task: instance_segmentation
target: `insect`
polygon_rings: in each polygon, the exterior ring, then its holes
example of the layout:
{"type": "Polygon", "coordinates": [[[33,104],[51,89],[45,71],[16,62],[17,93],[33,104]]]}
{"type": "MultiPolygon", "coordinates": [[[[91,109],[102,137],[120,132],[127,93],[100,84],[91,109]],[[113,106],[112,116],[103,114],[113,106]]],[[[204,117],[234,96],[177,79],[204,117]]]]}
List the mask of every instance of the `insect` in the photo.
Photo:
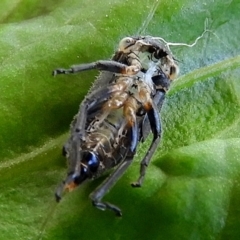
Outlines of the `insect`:
{"type": "Polygon", "coordinates": [[[101,73],[90,91],[80,106],[79,112],[75,117],[71,125],[71,134],[69,139],[63,147],[63,153],[68,160],[69,166],[67,177],[57,190],[55,195],[58,202],[64,190],[72,190],[87,179],[93,179],[101,175],[107,170],[116,167],[112,174],[90,195],[93,205],[102,210],[109,209],[115,212],[118,217],[122,215],[120,208],[110,203],[101,201],[106,193],[116,182],[123,174],[130,165],[134,157],[139,142],[145,140],[151,128],[153,135],[152,142],[148,150],[141,163],[140,176],[136,182],[131,184],[134,187],[140,187],[144,179],[146,169],[159,143],[161,136],[161,123],[159,113],[165,94],[168,89],[171,82],[178,73],[178,68],[175,60],[170,52],[163,43],[149,36],[144,37],[128,37],[121,40],[119,44],[119,48],[110,61],[100,61],[92,63],[76,65],[69,69],[58,69],[54,70],[53,75],[62,74],[69,74],[97,68],[101,73]]]}

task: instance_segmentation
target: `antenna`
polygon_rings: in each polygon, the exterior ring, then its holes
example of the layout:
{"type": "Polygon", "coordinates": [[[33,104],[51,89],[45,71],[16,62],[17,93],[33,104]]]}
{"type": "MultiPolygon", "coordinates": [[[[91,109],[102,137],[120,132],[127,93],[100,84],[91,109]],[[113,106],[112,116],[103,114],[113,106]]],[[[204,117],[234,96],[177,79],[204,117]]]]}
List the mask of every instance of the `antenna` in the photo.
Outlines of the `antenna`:
{"type": "Polygon", "coordinates": [[[198,37],[195,40],[192,44],[181,43],[177,43],[167,42],[164,38],[158,37],[153,37],[153,39],[159,40],[163,42],[170,52],[171,52],[169,45],[170,46],[179,46],[194,47],[200,39],[204,36],[206,32],[211,32],[212,34],[212,31],[207,28],[208,26],[208,20],[206,17],[204,24],[204,30],[202,34],[198,37]]]}
{"type": "Polygon", "coordinates": [[[143,35],[141,34],[145,31],[153,17],[159,5],[160,1],[161,0],[156,0],[152,6],[150,10],[148,15],[140,28],[137,33],[137,35],[143,35]]]}

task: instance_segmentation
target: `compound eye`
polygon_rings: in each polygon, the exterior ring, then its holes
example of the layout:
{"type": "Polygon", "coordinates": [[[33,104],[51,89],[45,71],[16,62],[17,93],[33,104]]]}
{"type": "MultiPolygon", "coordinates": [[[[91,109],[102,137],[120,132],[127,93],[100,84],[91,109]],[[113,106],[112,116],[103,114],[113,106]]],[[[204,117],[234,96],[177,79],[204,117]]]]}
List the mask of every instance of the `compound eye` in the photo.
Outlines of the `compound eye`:
{"type": "Polygon", "coordinates": [[[170,79],[172,80],[176,78],[179,72],[179,69],[177,65],[174,65],[170,67],[170,79]]]}
{"type": "Polygon", "coordinates": [[[172,75],[176,73],[176,68],[173,66],[171,66],[170,69],[170,75],[172,75]]]}

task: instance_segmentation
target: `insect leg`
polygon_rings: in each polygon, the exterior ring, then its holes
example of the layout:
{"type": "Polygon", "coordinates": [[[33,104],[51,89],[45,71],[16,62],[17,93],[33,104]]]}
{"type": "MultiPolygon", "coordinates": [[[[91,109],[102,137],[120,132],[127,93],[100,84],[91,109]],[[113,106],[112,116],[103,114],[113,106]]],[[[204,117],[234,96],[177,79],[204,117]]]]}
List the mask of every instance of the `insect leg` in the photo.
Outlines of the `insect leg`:
{"type": "MultiPolygon", "coordinates": [[[[111,88],[102,88],[91,93],[82,103],[78,114],[73,123],[72,127],[72,136],[63,147],[63,151],[64,155],[68,155],[69,163],[68,175],[68,179],[72,178],[72,176],[76,176],[80,174],[79,170],[81,158],[80,153],[80,149],[82,141],[85,141],[85,130],[86,126],[87,118],[92,111],[98,111],[102,108],[103,103],[107,101],[109,96],[113,93],[111,88]]],[[[66,181],[64,181],[58,188],[55,194],[56,200],[59,202],[61,199],[62,192],[64,191],[66,181]]]]}
{"type": "Polygon", "coordinates": [[[141,162],[140,172],[140,176],[137,181],[137,182],[130,184],[134,187],[141,187],[142,184],[145,176],[147,166],[148,166],[153,155],[157,148],[161,138],[161,123],[160,118],[158,113],[158,109],[154,102],[153,101],[152,108],[147,113],[151,128],[153,135],[153,139],[151,144],[145,156],[141,162]]]}
{"type": "Polygon", "coordinates": [[[133,125],[129,130],[129,133],[131,137],[131,141],[128,154],[124,160],[110,176],[93,192],[90,194],[90,198],[92,201],[93,206],[94,206],[101,210],[105,210],[108,209],[113,211],[118,216],[122,216],[122,213],[120,208],[110,203],[106,202],[102,202],[101,200],[105,195],[114,185],[121,177],[130,165],[132,162],[135,152],[137,145],[137,140],[136,142],[137,137],[137,133],[138,129],[133,125]]]}
{"type": "MultiPolygon", "coordinates": [[[[171,82],[161,70],[159,70],[158,74],[152,77],[152,80],[156,88],[156,93],[153,98],[153,100],[158,109],[159,112],[161,108],[165,98],[166,91],[168,90],[171,83],[171,82]]],[[[146,139],[150,131],[150,125],[148,117],[147,119],[147,114],[145,114],[145,115],[140,123],[140,141],[144,142],[146,139]]]]}
{"type": "Polygon", "coordinates": [[[68,174],[68,175],[67,179],[63,181],[62,182],[58,187],[55,193],[55,198],[57,202],[60,202],[61,198],[66,186],[66,184],[70,178],[73,179],[72,176],[77,172],[77,175],[79,171],[77,171],[78,168],[78,164],[80,161],[80,153],[79,149],[80,143],[80,139],[76,138],[71,139],[72,144],[71,147],[71,151],[69,151],[69,158],[68,156],[70,163],[68,174]]]}
{"type": "Polygon", "coordinates": [[[132,163],[133,157],[127,157],[109,177],[93,192],[89,196],[92,201],[93,206],[97,207],[98,209],[103,210],[109,209],[113,211],[114,211],[117,216],[122,216],[122,213],[120,208],[110,203],[106,202],[102,202],[101,200],[104,196],[114,185],[121,177],[130,165],[132,163]]]}
{"type": "MultiPolygon", "coordinates": [[[[140,123],[140,136],[139,141],[144,142],[147,138],[149,134],[151,127],[146,113],[145,115],[140,123]]],[[[153,99],[154,102],[158,109],[159,112],[161,108],[164,100],[165,98],[165,94],[167,94],[163,91],[157,91],[153,99]]]]}
{"type": "Polygon", "coordinates": [[[52,74],[54,76],[60,74],[70,74],[84,71],[89,70],[96,69],[102,71],[107,71],[117,73],[125,74],[129,74],[130,75],[135,74],[140,70],[138,67],[132,66],[128,66],[124,64],[115,61],[109,60],[111,61],[101,60],[96,62],[85,64],[75,65],[70,68],[71,69],[66,69],[58,68],[60,69],[55,69],[52,74]]]}

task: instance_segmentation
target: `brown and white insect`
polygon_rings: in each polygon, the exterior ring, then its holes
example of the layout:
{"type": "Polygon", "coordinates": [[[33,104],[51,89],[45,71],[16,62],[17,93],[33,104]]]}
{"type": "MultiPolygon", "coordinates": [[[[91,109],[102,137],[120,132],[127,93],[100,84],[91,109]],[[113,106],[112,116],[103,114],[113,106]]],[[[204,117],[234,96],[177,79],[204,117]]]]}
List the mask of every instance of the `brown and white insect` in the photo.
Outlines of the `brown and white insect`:
{"type": "Polygon", "coordinates": [[[110,61],[102,61],[86,64],[76,65],[69,69],[56,69],[52,75],[74,73],[92,69],[99,69],[101,72],[90,91],[80,106],[79,112],[75,117],[71,125],[71,132],[70,137],[63,148],[63,152],[68,160],[69,166],[67,178],[63,182],[57,190],[55,198],[59,201],[64,190],[71,190],[81,184],[87,179],[93,179],[103,174],[105,171],[116,167],[111,175],[90,195],[93,205],[102,210],[109,209],[114,211],[118,217],[122,215],[121,210],[116,206],[110,203],[102,201],[102,198],[123,174],[130,165],[134,157],[139,142],[144,141],[150,130],[153,134],[152,142],[141,163],[140,175],[137,181],[131,185],[134,187],[140,187],[144,179],[146,169],[159,143],[161,136],[161,123],[159,114],[159,110],[163,102],[165,94],[168,89],[171,82],[178,74],[178,68],[175,60],[170,51],[163,42],[149,36],[144,37],[128,37],[121,40],[119,44],[119,48],[110,61]]]}

